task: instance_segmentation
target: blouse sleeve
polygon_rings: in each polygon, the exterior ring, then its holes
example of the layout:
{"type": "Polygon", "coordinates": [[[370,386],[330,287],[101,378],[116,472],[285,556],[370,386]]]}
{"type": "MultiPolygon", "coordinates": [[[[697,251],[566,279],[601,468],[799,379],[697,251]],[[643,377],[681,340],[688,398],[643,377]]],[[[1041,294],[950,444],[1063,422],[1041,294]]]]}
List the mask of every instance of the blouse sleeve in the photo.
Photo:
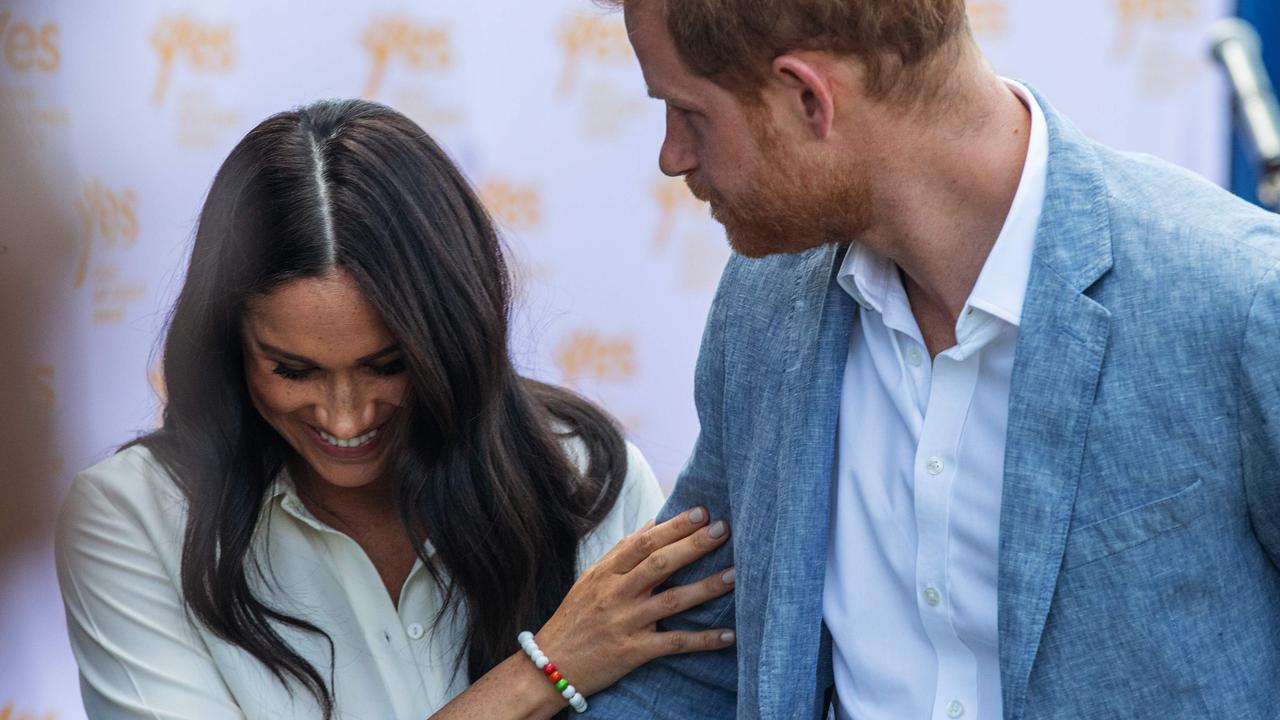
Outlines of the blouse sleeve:
{"type": "Polygon", "coordinates": [[[172,720],[232,720],[244,717],[227,688],[204,643],[190,621],[176,584],[165,571],[152,538],[148,536],[145,505],[132,503],[115,487],[89,470],[77,476],[59,519],[56,549],[58,574],[72,648],[78,663],[83,701],[90,720],[134,720],[144,718],[172,720]]]}
{"type": "Polygon", "coordinates": [[[624,536],[638,529],[650,520],[655,518],[665,501],[665,496],[653,471],[643,455],[636,446],[628,442],[628,473],[622,492],[625,498],[620,498],[619,503],[625,503],[626,512],[624,536]]]}
{"type": "Polygon", "coordinates": [[[580,573],[608,552],[617,542],[638,529],[656,516],[664,501],[664,495],[652,470],[642,454],[635,446],[627,442],[628,471],[613,507],[597,527],[583,539],[579,555],[578,569],[580,573]]]}

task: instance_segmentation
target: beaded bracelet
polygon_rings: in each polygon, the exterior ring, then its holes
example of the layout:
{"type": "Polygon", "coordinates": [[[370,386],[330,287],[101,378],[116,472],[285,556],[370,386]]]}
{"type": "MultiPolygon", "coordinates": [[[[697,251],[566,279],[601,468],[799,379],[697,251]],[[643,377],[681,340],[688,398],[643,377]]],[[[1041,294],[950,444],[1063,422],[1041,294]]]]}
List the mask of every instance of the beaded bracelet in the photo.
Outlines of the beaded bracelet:
{"type": "Polygon", "coordinates": [[[577,713],[584,713],[588,707],[587,701],[581,693],[563,677],[556,667],[539,648],[532,633],[527,630],[519,634],[517,639],[524,652],[534,663],[536,667],[544,673],[553,684],[555,688],[577,713]]]}

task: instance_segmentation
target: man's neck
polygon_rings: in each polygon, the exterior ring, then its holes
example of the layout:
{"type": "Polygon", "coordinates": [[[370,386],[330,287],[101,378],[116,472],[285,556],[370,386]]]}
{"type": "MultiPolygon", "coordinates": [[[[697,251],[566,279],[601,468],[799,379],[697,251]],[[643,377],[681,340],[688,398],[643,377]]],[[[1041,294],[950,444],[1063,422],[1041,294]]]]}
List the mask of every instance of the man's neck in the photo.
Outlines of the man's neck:
{"type": "Polygon", "coordinates": [[[953,345],[955,324],[1004,225],[1020,183],[1030,140],[1031,114],[1021,100],[999,79],[983,68],[957,100],[969,109],[903,121],[875,186],[884,189],[883,196],[874,198],[877,224],[859,241],[877,253],[894,261],[903,273],[905,287],[918,323],[932,350],[953,345]]]}

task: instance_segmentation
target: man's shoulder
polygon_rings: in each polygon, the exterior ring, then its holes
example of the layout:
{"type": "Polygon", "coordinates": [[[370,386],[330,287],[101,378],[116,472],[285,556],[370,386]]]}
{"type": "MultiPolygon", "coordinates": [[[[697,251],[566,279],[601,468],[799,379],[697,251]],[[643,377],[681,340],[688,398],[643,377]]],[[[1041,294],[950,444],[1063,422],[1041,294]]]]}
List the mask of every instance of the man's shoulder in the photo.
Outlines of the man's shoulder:
{"type": "Polygon", "coordinates": [[[781,316],[794,309],[797,302],[803,302],[815,291],[825,291],[825,281],[829,278],[833,262],[842,249],[832,245],[824,245],[800,253],[772,255],[760,258],[748,258],[734,253],[725,267],[715,301],[716,306],[737,324],[754,322],[767,328],[781,316]]]}
{"type": "Polygon", "coordinates": [[[1089,141],[1078,148],[1093,169],[1091,202],[1105,204],[1105,227],[1109,241],[1110,269],[1089,294],[1120,319],[1129,318],[1147,324],[1167,322],[1167,331],[1192,332],[1201,337],[1236,337],[1256,295],[1268,283],[1274,283],[1280,263],[1280,217],[1250,204],[1196,174],[1152,156],[1118,151],[1089,141]]]}
{"type": "Polygon", "coordinates": [[[1200,270],[1199,274],[1211,278],[1221,273],[1239,279],[1251,276],[1260,277],[1280,262],[1280,217],[1238,198],[1200,175],[1149,155],[1121,152],[1098,145],[1098,155],[1105,179],[1111,229],[1118,261],[1127,254],[1140,253],[1144,263],[1178,265],[1180,270],[1200,270]]]}

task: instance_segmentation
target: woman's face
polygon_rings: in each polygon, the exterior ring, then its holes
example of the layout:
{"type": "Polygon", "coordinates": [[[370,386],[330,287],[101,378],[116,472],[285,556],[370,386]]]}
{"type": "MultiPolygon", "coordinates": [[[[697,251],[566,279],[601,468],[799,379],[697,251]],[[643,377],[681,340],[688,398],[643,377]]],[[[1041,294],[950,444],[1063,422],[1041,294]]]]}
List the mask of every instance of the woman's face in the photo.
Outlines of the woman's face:
{"type": "Polygon", "coordinates": [[[244,357],[249,392],[256,409],[312,469],[316,479],[349,489],[367,486],[383,477],[390,457],[391,422],[404,402],[407,388],[404,364],[398,346],[349,273],[337,269],[324,277],[293,280],[250,302],[243,321],[244,357]]]}

